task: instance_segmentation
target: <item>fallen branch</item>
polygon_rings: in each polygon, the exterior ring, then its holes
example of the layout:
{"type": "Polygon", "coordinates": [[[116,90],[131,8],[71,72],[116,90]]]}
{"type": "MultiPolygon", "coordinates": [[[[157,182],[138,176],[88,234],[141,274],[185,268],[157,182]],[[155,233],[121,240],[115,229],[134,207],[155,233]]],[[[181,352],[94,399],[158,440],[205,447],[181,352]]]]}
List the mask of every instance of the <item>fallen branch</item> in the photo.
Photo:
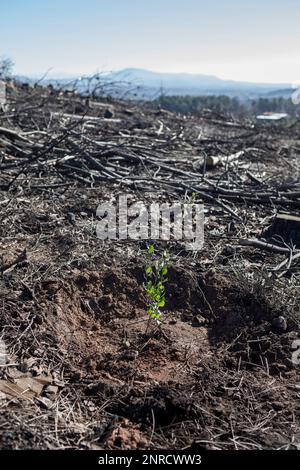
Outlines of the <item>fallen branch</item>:
{"type": "MultiPolygon", "coordinates": [[[[257,239],[240,239],[239,241],[239,245],[246,246],[251,246],[273,252],[280,253],[290,253],[291,251],[292,250],[286,247],[281,247],[277,245],[259,240],[257,239]]],[[[296,250],[294,251],[298,251],[300,250],[296,250]]]]}

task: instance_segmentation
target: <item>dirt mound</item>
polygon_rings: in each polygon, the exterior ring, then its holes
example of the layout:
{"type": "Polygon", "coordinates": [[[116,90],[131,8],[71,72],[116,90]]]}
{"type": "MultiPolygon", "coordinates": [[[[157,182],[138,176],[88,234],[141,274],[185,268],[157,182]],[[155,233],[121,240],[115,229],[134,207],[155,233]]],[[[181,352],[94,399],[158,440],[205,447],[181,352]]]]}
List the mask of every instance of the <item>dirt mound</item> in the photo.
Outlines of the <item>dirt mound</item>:
{"type": "MultiPolygon", "coordinates": [[[[287,352],[291,338],[289,333],[278,335],[270,330],[270,311],[268,305],[248,297],[247,302],[230,278],[210,272],[203,276],[173,267],[169,272],[168,298],[162,327],[149,326],[145,308],[145,294],[142,268],[107,268],[99,272],[75,272],[66,279],[44,282],[36,295],[44,314],[35,329],[35,336],[59,352],[69,383],[78,384],[82,399],[91,401],[93,410],[102,409],[109,416],[115,416],[115,425],[103,428],[98,439],[99,443],[110,448],[142,448],[149,446],[150,431],[155,425],[155,432],[170,443],[171,429],[177,429],[179,442],[186,442],[181,430],[188,426],[192,435],[208,441],[206,427],[223,428],[222,441],[226,442],[230,433],[229,423],[230,419],[245,437],[248,433],[244,427],[244,413],[251,419],[258,413],[249,409],[245,398],[252,388],[251,382],[255,380],[256,394],[267,393],[266,381],[272,383],[271,377],[278,377],[277,387],[284,387],[283,372],[295,374],[287,352]],[[207,322],[195,328],[193,320],[200,312],[207,322]],[[196,423],[202,423],[198,432],[196,423]]],[[[282,414],[286,406],[278,394],[267,401],[259,402],[259,416],[268,412],[282,414]]],[[[253,404],[258,400],[253,396],[253,404]]],[[[286,380],[291,382],[291,375],[286,380]]]]}
{"type": "MultiPolygon", "coordinates": [[[[252,297],[247,303],[231,277],[221,276],[214,272],[198,274],[174,267],[170,269],[166,305],[163,316],[164,324],[160,327],[149,323],[145,308],[146,302],[142,267],[103,267],[101,271],[74,271],[65,278],[42,282],[33,294],[24,287],[19,293],[20,303],[12,304],[11,315],[16,323],[24,321],[24,312],[36,312],[30,331],[24,326],[24,339],[22,361],[28,363],[27,370],[38,375],[48,359],[48,368],[61,376],[63,370],[63,384],[59,403],[64,403],[70,392],[85,408],[86,420],[98,418],[103,424],[92,432],[92,439],[97,445],[109,448],[143,448],[165,446],[183,446],[198,441],[207,447],[232,448],[232,426],[249,447],[255,433],[257,448],[269,446],[263,428],[259,433],[253,425],[246,426],[245,415],[249,423],[269,415],[280,431],[279,437],[272,436],[272,445],[288,441],[289,426],[295,426],[290,410],[297,408],[297,390],[289,390],[290,407],[286,408],[287,384],[295,382],[297,373],[290,360],[290,346],[293,330],[281,334],[271,331],[270,321],[272,314],[268,304],[260,303],[252,297]],[[200,315],[206,321],[195,324],[194,318],[200,315]],[[15,309],[16,305],[22,305],[22,310],[15,309]]],[[[76,432],[67,438],[73,442],[76,432]]],[[[27,445],[35,445],[30,437],[27,445]]],[[[6,446],[10,446],[6,436],[6,446]]]]}

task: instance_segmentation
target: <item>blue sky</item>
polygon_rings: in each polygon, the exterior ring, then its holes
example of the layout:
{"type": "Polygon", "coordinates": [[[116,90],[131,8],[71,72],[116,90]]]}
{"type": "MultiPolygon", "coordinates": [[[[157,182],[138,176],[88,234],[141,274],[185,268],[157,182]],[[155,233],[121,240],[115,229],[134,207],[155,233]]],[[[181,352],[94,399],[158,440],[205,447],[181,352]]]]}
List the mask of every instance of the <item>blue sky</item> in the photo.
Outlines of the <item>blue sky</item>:
{"type": "Polygon", "coordinates": [[[151,0],[0,0],[0,56],[9,56],[14,60],[16,73],[41,74],[51,68],[51,74],[88,74],[103,70],[113,70],[128,67],[140,67],[158,71],[214,74],[224,78],[264,82],[295,82],[300,80],[300,0],[151,0]]]}

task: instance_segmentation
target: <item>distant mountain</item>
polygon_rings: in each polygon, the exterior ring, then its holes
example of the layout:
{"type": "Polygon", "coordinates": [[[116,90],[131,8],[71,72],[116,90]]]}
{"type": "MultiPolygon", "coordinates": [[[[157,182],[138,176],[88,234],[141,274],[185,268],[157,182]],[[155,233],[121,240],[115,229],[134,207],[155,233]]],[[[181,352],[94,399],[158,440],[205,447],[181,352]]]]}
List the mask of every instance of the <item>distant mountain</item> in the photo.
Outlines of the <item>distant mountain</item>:
{"type": "MultiPolygon", "coordinates": [[[[161,93],[168,95],[226,95],[244,100],[261,97],[271,98],[278,97],[290,97],[293,91],[290,84],[277,84],[244,82],[231,80],[224,80],[212,75],[180,73],[162,73],[136,68],[128,68],[119,71],[100,74],[100,81],[103,85],[103,90],[109,90],[108,94],[114,94],[120,96],[126,95],[132,97],[151,99],[158,97],[161,93]]],[[[85,93],[100,84],[95,78],[91,81],[84,77],[69,77],[67,78],[47,78],[43,80],[44,84],[52,84],[56,86],[69,87],[73,80],[77,80],[76,87],[80,92],[85,93]]],[[[26,81],[30,83],[37,81],[36,78],[27,78],[18,76],[21,81],[26,81]]]]}
{"type": "Polygon", "coordinates": [[[243,82],[231,80],[224,80],[212,75],[180,73],[161,73],[135,68],[129,68],[108,75],[109,79],[122,80],[135,84],[141,88],[147,94],[156,94],[162,92],[167,95],[197,95],[222,94],[247,98],[270,94],[274,96],[281,96],[291,92],[291,88],[289,84],[279,84],[259,83],[243,82]]]}

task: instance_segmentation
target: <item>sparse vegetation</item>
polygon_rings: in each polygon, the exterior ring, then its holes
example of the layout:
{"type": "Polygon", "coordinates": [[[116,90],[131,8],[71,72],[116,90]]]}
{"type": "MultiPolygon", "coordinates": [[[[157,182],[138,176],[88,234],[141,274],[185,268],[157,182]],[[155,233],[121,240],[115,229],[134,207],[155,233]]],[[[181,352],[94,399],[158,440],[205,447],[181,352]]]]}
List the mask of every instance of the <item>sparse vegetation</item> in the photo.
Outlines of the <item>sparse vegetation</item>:
{"type": "Polygon", "coordinates": [[[164,307],[166,302],[166,290],[165,285],[167,281],[168,266],[167,261],[168,259],[166,251],[159,257],[155,255],[154,245],[151,244],[148,249],[148,255],[147,264],[145,269],[146,281],[146,289],[148,302],[147,311],[149,317],[156,321],[160,321],[161,315],[160,309],[164,307]]]}
{"type": "Polygon", "coordinates": [[[9,58],[5,57],[0,57],[0,79],[5,79],[11,76],[12,70],[14,65],[13,61],[9,58]]]}

